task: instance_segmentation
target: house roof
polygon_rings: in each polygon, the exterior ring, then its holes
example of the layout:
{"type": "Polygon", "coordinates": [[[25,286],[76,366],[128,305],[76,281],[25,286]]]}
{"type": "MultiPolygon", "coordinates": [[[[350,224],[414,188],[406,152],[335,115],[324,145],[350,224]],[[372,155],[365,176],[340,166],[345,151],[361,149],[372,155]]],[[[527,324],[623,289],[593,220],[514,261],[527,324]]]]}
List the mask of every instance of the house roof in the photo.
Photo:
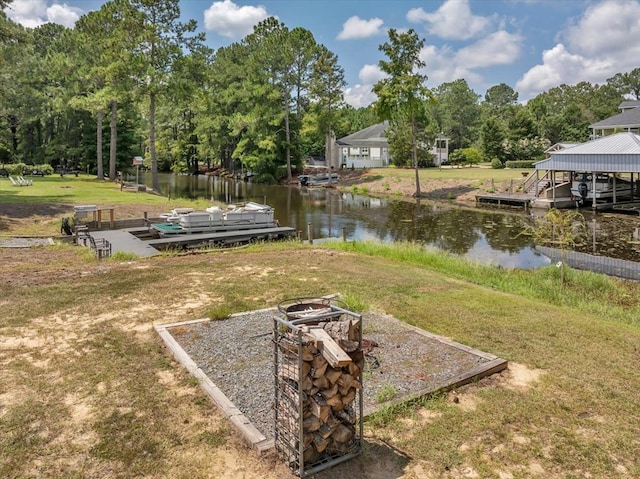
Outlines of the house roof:
{"type": "Polygon", "coordinates": [[[627,127],[640,127],[640,106],[639,107],[627,109],[621,113],[608,118],[599,122],[590,125],[589,128],[604,128],[627,127]]]}
{"type": "Polygon", "coordinates": [[[545,153],[549,153],[562,150],[569,148],[571,148],[580,144],[581,143],[560,142],[556,143],[545,150],[545,153]]]}
{"type": "Polygon", "coordinates": [[[384,120],[384,122],[373,125],[359,131],[336,140],[336,144],[340,146],[365,147],[375,147],[388,148],[389,144],[385,134],[386,129],[388,126],[388,122],[384,120]]]}
{"type": "Polygon", "coordinates": [[[632,108],[640,107],[640,100],[625,100],[620,104],[618,108],[621,110],[624,110],[632,108]]]}
{"type": "Polygon", "coordinates": [[[548,159],[535,163],[535,168],[539,170],[609,172],[640,172],[640,135],[628,132],[624,132],[596,139],[564,150],[553,152],[548,159]]]}

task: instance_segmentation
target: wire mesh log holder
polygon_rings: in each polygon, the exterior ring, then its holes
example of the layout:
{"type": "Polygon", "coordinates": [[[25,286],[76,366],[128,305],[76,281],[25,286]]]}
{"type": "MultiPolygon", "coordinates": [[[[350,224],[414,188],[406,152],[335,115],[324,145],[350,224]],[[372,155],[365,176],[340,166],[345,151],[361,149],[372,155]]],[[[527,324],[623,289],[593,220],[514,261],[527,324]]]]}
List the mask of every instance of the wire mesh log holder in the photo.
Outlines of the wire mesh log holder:
{"type": "Polygon", "coordinates": [[[305,299],[278,307],[282,315],[273,316],[274,368],[274,392],[275,446],[278,454],[297,476],[306,477],[355,457],[361,454],[363,437],[363,396],[362,373],[364,366],[364,355],[362,347],[362,316],[349,311],[328,300],[305,299]]]}

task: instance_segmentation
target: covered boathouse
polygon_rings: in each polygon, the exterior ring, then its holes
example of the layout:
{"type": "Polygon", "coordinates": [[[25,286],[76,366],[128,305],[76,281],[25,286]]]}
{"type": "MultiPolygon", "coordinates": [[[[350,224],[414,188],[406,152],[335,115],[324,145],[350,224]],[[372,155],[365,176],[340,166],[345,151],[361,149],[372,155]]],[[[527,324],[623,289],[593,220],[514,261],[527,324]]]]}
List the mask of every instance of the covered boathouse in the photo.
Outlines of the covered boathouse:
{"type": "Polygon", "coordinates": [[[539,184],[543,183],[549,186],[538,195],[536,202],[546,202],[551,205],[559,205],[564,198],[579,204],[590,203],[594,209],[606,208],[627,209],[640,211],[640,135],[630,132],[624,132],[606,136],[575,146],[552,152],[549,158],[535,163],[535,181],[539,184]]]}

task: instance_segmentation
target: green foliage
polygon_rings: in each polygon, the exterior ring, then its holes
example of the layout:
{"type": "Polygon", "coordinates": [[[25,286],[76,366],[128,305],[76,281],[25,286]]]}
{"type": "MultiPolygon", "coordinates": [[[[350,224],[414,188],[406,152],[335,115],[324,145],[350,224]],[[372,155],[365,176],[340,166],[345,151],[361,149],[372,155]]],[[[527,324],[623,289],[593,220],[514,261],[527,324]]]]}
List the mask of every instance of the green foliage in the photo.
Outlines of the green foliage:
{"type": "Polygon", "coordinates": [[[422,137],[428,131],[426,127],[429,122],[428,112],[426,108],[426,101],[431,98],[431,92],[424,84],[428,77],[418,72],[426,65],[419,56],[424,42],[413,29],[401,33],[393,29],[388,30],[389,42],[379,46],[379,50],[385,54],[387,59],[379,62],[380,69],[389,76],[375,83],[373,90],[377,97],[375,108],[380,118],[392,121],[394,127],[389,140],[391,147],[398,152],[410,150],[415,173],[416,197],[421,196],[418,168],[418,145],[424,142],[422,137]],[[403,129],[408,129],[408,135],[402,134],[403,129]]]}
{"type": "Polygon", "coordinates": [[[346,304],[348,310],[359,313],[363,313],[369,309],[369,304],[360,296],[353,292],[348,292],[341,296],[340,295],[340,300],[346,304]]]}
{"type": "Polygon", "coordinates": [[[384,384],[381,388],[376,394],[375,398],[377,403],[381,403],[389,401],[393,399],[396,395],[396,391],[392,384],[384,384]]]}
{"type": "Polygon", "coordinates": [[[528,229],[527,233],[531,234],[538,243],[555,245],[561,249],[563,260],[561,266],[561,284],[564,284],[565,272],[565,258],[567,250],[574,247],[580,242],[585,239],[587,231],[584,217],[578,211],[561,211],[557,209],[551,209],[547,214],[540,218],[536,218],[534,226],[528,229]]]}
{"type": "Polygon", "coordinates": [[[505,167],[505,165],[497,158],[493,158],[491,161],[491,168],[496,169],[501,169],[505,167]]]}
{"type": "Polygon", "coordinates": [[[544,159],[544,152],[550,145],[548,140],[538,137],[532,138],[523,138],[516,140],[505,139],[502,144],[503,156],[506,161],[538,161],[544,159]]]}
{"type": "Polygon", "coordinates": [[[505,162],[505,167],[508,168],[533,168],[535,162],[533,161],[529,161],[525,160],[523,161],[509,161],[505,162]]]}
{"type": "Polygon", "coordinates": [[[256,175],[253,179],[254,183],[266,184],[270,184],[272,185],[277,183],[276,179],[275,178],[272,174],[266,173],[262,173],[258,175],[256,175]]]}
{"type": "Polygon", "coordinates": [[[449,156],[449,162],[453,165],[464,165],[469,166],[480,163],[482,160],[482,155],[477,149],[473,147],[454,150],[449,156]]]}
{"type": "Polygon", "coordinates": [[[112,254],[109,259],[113,261],[121,261],[119,262],[128,261],[134,261],[140,258],[137,255],[133,253],[119,251],[112,254]]]}
{"type": "Polygon", "coordinates": [[[454,150],[468,147],[475,143],[478,137],[482,109],[479,104],[480,96],[470,88],[464,78],[453,82],[444,83],[434,90],[434,97],[436,101],[431,105],[435,122],[439,125],[442,132],[450,138],[450,148],[454,150]]]}

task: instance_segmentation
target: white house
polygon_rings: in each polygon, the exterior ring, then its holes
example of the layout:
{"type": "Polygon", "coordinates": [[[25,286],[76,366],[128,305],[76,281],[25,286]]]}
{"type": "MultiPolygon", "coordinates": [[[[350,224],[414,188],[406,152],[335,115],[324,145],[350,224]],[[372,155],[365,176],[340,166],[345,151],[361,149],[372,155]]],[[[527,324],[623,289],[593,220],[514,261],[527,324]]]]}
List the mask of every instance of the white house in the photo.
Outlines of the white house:
{"type": "MultiPolygon", "coordinates": [[[[385,134],[389,122],[385,121],[371,126],[335,141],[337,153],[338,166],[350,168],[370,168],[389,167],[391,160],[389,152],[389,144],[385,134]]],[[[448,162],[448,138],[443,135],[439,135],[430,151],[434,157],[434,164],[438,166],[448,162]]]]}
{"type": "Polygon", "coordinates": [[[640,100],[628,100],[622,102],[619,106],[621,113],[613,116],[589,126],[592,131],[591,139],[593,139],[609,135],[620,132],[630,132],[636,134],[640,134],[640,100]]]}

